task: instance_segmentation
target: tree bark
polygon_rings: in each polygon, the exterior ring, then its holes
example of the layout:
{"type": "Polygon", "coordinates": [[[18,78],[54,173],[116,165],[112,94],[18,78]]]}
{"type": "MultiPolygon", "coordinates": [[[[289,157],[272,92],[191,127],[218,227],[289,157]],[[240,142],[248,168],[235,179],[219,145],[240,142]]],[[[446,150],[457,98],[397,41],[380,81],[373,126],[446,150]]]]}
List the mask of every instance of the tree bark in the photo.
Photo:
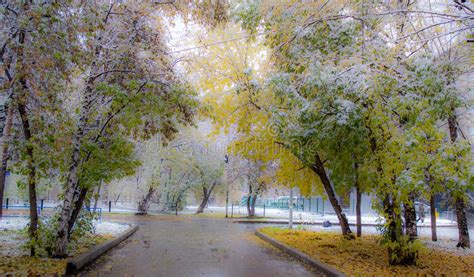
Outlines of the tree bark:
{"type": "Polygon", "coordinates": [[[89,76],[84,91],[84,99],[82,103],[80,115],[78,123],[78,127],[73,137],[72,142],[73,147],[71,157],[71,164],[69,168],[66,183],[63,204],[58,222],[59,224],[57,232],[56,249],[53,257],[62,258],[66,256],[66,248],[68,235],[67,233],[69,220],[70,220],[73,208],[74,192],[78,189],[77,185],[78,181],[78,169],[80,165],[81,152],[82,144],[87,125],[88,118],[91,112],[94,100],[94,76],[98,71],[97,62],[100,58],[102,48],[99,35],[97,41],[98,45],[96,47],[94,52],[95,58],[91,64],[89,76]]]}
{"type": "Polygon", "coordinates": [[[436,211],[435,202],[435,198],[433,194],[431,194],[430,197],[430,206],[431,224],[431,231],[432,241],[437,241],[437,237],[436,220],[436,211]]]}
{"type": "Polygon", "coordinates": [[[207,189],[204,185],[203,188],[203,198],[196,212],[197,214],[202,213],[203,213],[203,212],[208,200],[207,197],[207,189]]]}
{"type": "Polygon", "coordinates": [[[66,248],[68,235],[67,233],[69,221],[73,210],[74,193],[77,189],[78,173],[80,162],[82,143],[85,132],[88,117],[92,106],[93,98],[93,82],[90,78],[85,90],[85,98],[80,117],[77,130],[73,138],[73,148],[71,158],[71,164],[69,168],[64,196],[63,204],[58,222],[59,226],[57,232],[57,236],[56,247],[54,256],[58,258],[66,257],[66,248]]]}
{"type": "MultiPolygon", "coordinates": [[[[34,159],[33,148],[30,143],[31,137],[31,131],[28,117],[25,105],[22,103],[18,103],[18,109],[20,116],[22,124],[25,140],[27,142],[26,149],[27,154],[28,182],[29,201],[30,207],[29,209],[30,213],[30,220],[29,233],[30,239],[37,239],[37,230],[38,220],[37,207],[36,184],[36,168],[34,164],[34,159]]],[[[30,249],[31,256],[35,256],[35,251],[33,245],[30,249]]],[[[25,87],[27,82],[24,83],[22,82],[25,87]]],[[[19,81],[25,81],[24,79],[19,81]]]]}
{"type": "Polygon", "coordinates": [[[145,196],[140,202],[138,206],[138,210],[137,215],[147,215],[148,213],[149,205],[153,195],[156,189],[151,187],[150,186],[149,190],[145,196]]]}
{"type": "Polygon", "coordinates": [[[209,200],[211,194],[216,184],[216,182],[213,182],[213,183],[209,189],[209,191],[204,185],[203,188],[203,199],[196,212],[196,214],[203,213],[204,210],[209,200]]]}
{"type": "Polygon", "coordinates": [[[470,240],[467,221],[465,210],[465,203],[463,198],[459,197],[458,196],[455,200],[456,213],[457,217],[457,222],[459,238],[459,243],[458,241],[457,247],[468,248],[470,248],[470,240]]]}
{"type": "MultiPolygon", "coordinates": [[[[409,235],[410,240],[415,240],[417,237],[416,213],[415,203],[414,202],[415,198],[413,193],[410,193],[409,197],[409,201],[406,203],[404,203],[404,207],[405,229],[405,233],[408,237],[409,235]]],[[[423,205],[423,203],[420,204],[423,205]]]]}
{"type": "Polygon", "coordinates": [[[4,195],[6,175],[7,165],[8,165],[9,153],[10,136],[13,118],[13,110],[14,112],[13,104],[10,104],[7,109],[7,113],[3,135],[2,155],[2,159],[0,169],[0,219],[3,215],[3,210],[2,208],[4,195]]]}
{"type": "MultiPolygon", "coordinates": [[[[78,169],[80,165],[81,151],[84,136],[86,131],[88,118],[93,107],[94,99],[94,87],[95,77],[99,71],[98,65],[98,61],[100,61],[103,47],[102,42],[102,34],[98,34],[95,41],[96,44],[94,48],[94,57],[91,63],[90,68],[89,76],[85,84],[84,97],[81,107],[80,115],[77,129],[73,136],[72,143],[73,147],[71,157],[71,163],[67,174],[64,197],[63,203],[58,222],[59,224],[56,237],[56,244],[54,257],[61,258],[66,257],[66,249],[68,234],[67,235],[69,221],[73,210],[74,193],[78,188],[78,169]]],[[[114,5],[111,5],[108,13],[104,20],[104,24],[107,24],[108,15],[114,5]]]]}
{"type": "Polygon", "coordinates": [[[326,172],[323,163],[320,158],[318,154],[315,155],[315,163],[309,167],[319,176],[329,200],[338,218],[342,233],[346,238],[352,238],[353,236],[352,232],[348,223],[347,217],[343,212],[330,181],[329,177],[326,172]]]}
{"type": "MultiPolygon", "coordinates": [[[[470,240],[468,227],[467,220],[465,212],[465,205],[464,201],[461,197],[453,195],[453,199],[455,203],[456,214],[457,218],[458,234],[459,234],[458,238],[458,242],[457,246],[465,248],[465,247],[470,248],[470,240]]],[[[450,137],[453,144],[456,142],[458,136],[457,123],[457,118],[453,110],[453,114],[448,119],[448,125],[450,133],[450,137]]]]}
{"type": "Polygon", "coordinates": [[[248,196],[246,202],[247,210],[249,218],[251,216],[253,216],[251,210],[251,205],[252,191],[252,187],[253,186],[249,185],[249,189],[248,196]]]}
{"type": "Polygon", "coordinates": [[[361,217],[361,192],[360,187],[357,183],[356,188],[356,231],[357,237],[361,237],[362,232],[361,217]]]}
{"type": "Polygon", "coordinates": [[[98,190],[97,188],[97,193],[94,198],[94,213],[97,212],[98,202],[98,201],[100,197],[101,190],[102,184],[102,179],[99,183],[98,190]]]}
{"type": "Polygon", "coordinates": [[[78,199],[75,202],[74,210],[72,212],[70,220],[69,218],[68,227],[68,240],[70,236],[75,223],[78,216],[81,210],[87,195],[88,191],[88,189],[86,188],[82,188],[79,193],[78,199]]]}
{"type": "Polygon", "coordinates": [[[356,189],[356,235],[357,237],[361,237],[362,230],[361,219],[361,192],[358,175],[358,164],[356,161],[354,164],[354,185],[356,189]]]}
{"type": "Polygon", "coordinates": [[[395,205],[398,205],[394,199],[390,201],[390,196],[388,193],[384,198],[383,202],[384,208],[385,217],[387,221],[388,221],[386,225],[388,234],[387,235],[390,242],[395,243],[395,247],[388,247],[389,265],[415,265],[417,258],[417,252],[413,252],[409,249],[405,249],[404,245],[400,245],[402,233],[401,216],[395,210],[395,205]]]}
{"type": "MultiPolygon", "coordinates": [[[[393,206],[390,200],[390,196],[388,194],[384,197],[383,201],[383,205],[385,216],[384,216],[386,220],[387,236],[391,242],[397,242],[399,241],[399,237],[397,234],[397,228],[396,219],[394,215],[393,208],[393,206]]],[[[394,265],[397,263],[391,258],[394,256],[398,256],[398,252],[396,255],[393,255],[393,251],[397,251],[389,247],[388,249],[389,263],[390,265],[394,265]]]]}
{"type": "MultiPolygon", "coordinates": [[[[37,239],[37,228],[38,222],[37,207],[36,184],[36,167],[34,164],[34,157],[33,148],[30,142],[32,136],[31,133],[31,128],[26,107],[28,86],[26,78],[24,74],[20,74],[18,91],[16,98],[25,140],[27,144],[26,146],[28,177],[27,176],[30,207],[29,209],[30,213],[30,220],[29,233],[30,239],[37,239]]],[[[24,61],[24,56],[23,45],[25,44],[26,34],[24,30],[20,30],[18,37],[18,42],[21,46],[18,51],[17,55],[18,59],[17,63],[20,69],[24,69],[25,66],[24,61]]],[[[33,246],[31,246],[30,251],[31,256],[35,255],[35,251],[33,246]]],[[[28,3],[25,7],[28,9],[28,3]]]]}
{"type": "Polygon", "coordinates": [[[391,241],[397,241],[401,234],[401,228],[402,227],[398,228],[399,223],[397,221],[397,217],[395,213],[392,201],[390,199],[390,195],[386,194],[383,200],[383,207],[384,209],[385,217],[387,221],[388,234],[391,241]]]}
{"type": "Polygon", "coordinates": [[[255,193],[252,198],[251,201],[251,207],[250,205],[251,213],[249,215],[250,217],[254,217],[256,215],[255,212],[255,206],[258,195],[259,194],[255,193]]]}
{"type": "Polygon", "coordinates": [[[453,114],[453,115],[448,118],[448,125],[450,134],[451,142],[456,142],[458,136],[457,127],[457,116],[453,114]]]}

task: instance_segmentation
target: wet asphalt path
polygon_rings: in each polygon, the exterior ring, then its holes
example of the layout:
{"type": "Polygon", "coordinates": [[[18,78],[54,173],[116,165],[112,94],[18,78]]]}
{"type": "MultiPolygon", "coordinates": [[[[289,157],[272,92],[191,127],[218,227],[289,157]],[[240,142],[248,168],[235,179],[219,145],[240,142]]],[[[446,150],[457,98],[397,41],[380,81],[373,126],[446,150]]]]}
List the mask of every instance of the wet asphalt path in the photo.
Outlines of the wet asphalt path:
{"type": "Polygon", "coordinates": [[[172,217],[143,217],[129,216],[114,220],[137,224],[141,227],[131,238],[106,254],[85,270],[81,275],[86,276],[273,276],[315,276],[320,275],[299,262],[271,247],[253,235],[255,229],[259,227],[252,224],[236,224],[220,219],[210,219],[186,216],[172,217]]]}

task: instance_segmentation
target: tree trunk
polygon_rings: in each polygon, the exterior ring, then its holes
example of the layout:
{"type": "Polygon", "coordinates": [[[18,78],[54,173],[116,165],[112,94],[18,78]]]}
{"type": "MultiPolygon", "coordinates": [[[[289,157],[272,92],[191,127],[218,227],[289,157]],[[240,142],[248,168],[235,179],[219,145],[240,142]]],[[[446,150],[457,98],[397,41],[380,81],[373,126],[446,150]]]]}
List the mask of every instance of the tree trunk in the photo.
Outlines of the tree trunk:
{"type": "Polygon", "coordinates": [[[455,115],[453,115],[448,118],[448,124],[450,135],[451,140],[453,143],[456,142],[458,136],[457,129],[457,116],[455,115]]]}
{"type": "Polygon", "coordinates": [[[252,212],[248,215],[251,217],[255,217],[256,213],[255,215],[255,206],[258,195],[256,192],[252,197],[251,202],[250,211],[252,212]]]}
{"type": "Polygon", "coordinates": [[[470,240],[467,221],[465,210],[465,203],[463,198],[457,197],[455,201],[457,219],[457,223],[459,236],[459,241],[457,245],[457,247],[468,248],[470,248],[470,240]]]}
{"type": "Polygon", "coordinates": [[[418,253],[410,250],[410,248],[403,244],[401,239],[402,233],[402,227],[400,214],[396,213],[395,206],[399,204],[394,200],[390,201],[390,197],[387,193],[383,200],[385,217],[387,221],[386,226],[388,232],[387,237],[393,245],[388,247],[389,265],[412,265],[416,264],[417,257],[418,253]]]}
{"type": "MultiPolygon", "coordinates": [[[[36,188],[36,168],[34,164],[34,157],[33,148],[30,143],[31,137],[31,128],[26,107],[27,96],[26,93],[28,89],[26,77],[22,74],[19,80],[18,94],[16,98],[22,126],[26,144],[27,161],[28,177],[28,185],[30,208],[30,220],[29,233],[30,239],[35,240],[37,236],[36,232],[38,223],[36,188]]],[[[23,64],[24,54],[23,47],[21,46],[18,51],[18,61],[17,61],[19,68],[24,69],[24,62],[23,64]]],[[[18,41],[20,45],[24,45],[26,37],[25,31],[21,30],[18,35],[18,41]]],[[[33,256],[35,252],[33,245],[30,249],[30,254],[33,256]]]]}
{"type": "Polygon", "coordinates": [[[71,158],[71,164],[69,168],[64,196],[63,204],[58,222],[59,224],[57,232],[57,236],[56,247],[54,257],[61,258],[66,256],[66,249],[68,234],[67,235],[69,221],[73,210],[74,193],[77,189],[78,177],[78,170],[80,162],[82,142],[87,124],[87,118],[91,109],[93,101],[93,82],[91,78],[86,87],[85,98],[80,117],[77,130],[73,138],[73,148],[71,158]]]}
{"type": "Polygon", "coordinates": [[[3,134],[2,157],[0,168],[0,218],[2,217],[3,213],[2,207],[4,195],[6,175],[7,166],[9,157],[9,152],[10,134],[12,125],[13,117],[13,110],[14,112],[13,104],[10,104],[8,107],[5,125],[3,134]]]}
{"type": "Polygon", "coordinates": [[[317,153],[315,156],[315,163],[309,167],[319,176],[329,200],[338,218],[341,227],[342,233],[346,238],[352,238],[353,236],[351,229],[350,229],[346,215],[343,212],[330,181],[329,177],[326,172],[323,163],[320,158],[320,157],[317,153]]]}
{"type": "MultiPolygon", "coordinates": [[[[114,201],[114,205],[116,205],[119,200],[121,196],[122,190],[115,199],[114,201]]],[[[123,199],[122,202],[123,204],[123,199]]]]}
{"type": "Polygon", "coordinates": [[[196,212],[197,214],[202,213],[203,213],[203,212],[208,200],[207,195],[207,189],[204,185],[203,188],[203,198],[201,203],[198,208],[196,212]]]}
{"type": "MultiPolygon", "coordinates": [[[[458,234],[459,234],[457,247],[470,248],[470,240],[469,233],[465,211],[465,205],[464,201],[461,197],[457,196],[452,196],[455,203],[456,214],[457,218],[458,234]]],[[[451,142],[455,143],[457,139],[458,134],[457,133],[457,118],[453,110],[453,115],[448,118],[448,125],[450,133],[451,142]]]]}
{"type": "MultiPolygon", "coordinates": [[[[405,229],[405,233],[408,237],[409,235],[410,240],[415,240],[417,237],[416,213],[415,201],[414,193],[410,193],[409,197],[409,201],[408,203],[404,203],[404,207],[405,229]]],[[[423,203],[420,204],[423,205],[423,203]]]]}
{"type": "Polygon", "coordinates": [[[212,186],[209,189],[209,191],[204,185],[203,188],[203,199],[196,212],[196,214],[203,213],[204,210],[209,200],[211,194],[216,184],[216,182],[213,182],[212,186]]]}
{"type": "Polygon", "coordinates": [[[252,215],[251,214],[251,203],[252,191],[252,187],[253,186],[249,185],[249,189],[248,196],[246,200],[246,204],[248,216],[252,215]]]}
{"type": "MultiPolygon", "coordinates": [[[[33,147],[31,146],[29,142],[31,139],[31,133],[29,121],[25,105],[22,103],[18,103],[18,109],[20,116],[22,124],[25,140],[27,143],[26,150],[28,158],[27,157],[28,179],[28,186],[30,210],[30,220],[29,233],[30,239],[36,239],[37,235],[36,233],[37,229],[38,221],[37,207],[36,184],[36,168],[33,161],[34,161],[33,147]]],[[[33,246],[30,249],[30,253],[32,256],[36,254],[35,253],[33,246]]],[[[20,80],[23,86],[26,86],[26,80],[20,80]]]]}
{"type": "Polygon", "coordinates": [[[436,222],[436,211],[435,202],[435,198],[433,194],[431,194],[430,197],[430,206],[431,224],[431,231],[432,241],[437,241],[437,237],[436,222]]]}
{"type": "MultiPolygon", "coordinates": [[[[385,215],[384,215],[386,222],[385,224],[387,229],[387,234],[386,235],[390,241],[391,242],[397,242],[400,240],[399,239],[396,220],[393,210],[393,208],[392,204],[390,200],[390,196],[388,194],[384,197],[383,202],[383,207],[385,215]]],[[[391,265],[395,265],[398,263],[391,257],[397,257],[400,255],[396,252],[395,256],[393,252],[398,250],[391,248],[393,247],[389,247],[388,249],[389,263],[391,265]]]]}
{"type": "Polygon", "coordinates": [[[398,228],[399,223],[397,221],[397,217],[394,210],[393,204],[390,198],[389,194],[386,194],[383,200],[383,205],[386,221],[387,219],[386,226],[387,224],[388,236],[391,241],[397,241],[401,234],[401,228],[398,228]]]}
{"type": "Polygon", "coordinates": [[[75,206],[68,223],[68,240],[70,236],[72,229],[74,226],[76,220],[81,210],[87,195],[88,191],[88,189],[86,188],[82,188],[80,191],[78,198],[75,202],[75,206]]]}
{"type": "Polygon", "coordinates": [[[94,99],[94,77],[99,70],[97,63],[100,59],[102,50],[101,33],[96,38],[96,45],[94,51],[94,58],[90,66],[89,78],[87,80],[85,84],[84,97],[81,107],[80,115],[76,132],[74,134],[72,141],[72,146],[71,163],[67,174],[63,204],[58,221],[58,227],[56,239],[56,247],[54,257],[58,258],[62,258],[66,256],[66,250],[68,234],[67,235],[69,220],[70,220],[73,208],[74,194],[78,187],[78,169],[80,165],[82,143],[86,131],[88,118],[93,107],[94,99]]]}
{"type": "Polygon", "coordinates": [[[98,202],[98,201],[100,197],[101,190],[102,184],[102,180],[101,180],[98,187],[97,192],[94,198],[94,205],[93,209],[94,213],[97,212],[98,202]]]}
{"type": "Polygon", "coordinates": [[[358,175],[358,164],[356,161],[354,164],[354,185],[356,189],[356,235],[357,237],[361,237],[361,232],[362,234],[361,227],[362,229],[361,220],[361,192],[358,175]]]}
{"type": "Polygon", "coordinates": [[[357,237],[361,237],[362,230],[361,219],[361,194],[360,187],[357,183],[356,188],[356,229],[357,237]]]}
{"type": "Polygon", "coordinates": [[[153,195],[156,189],[150,187],[149,190],[145,196],[140,202],[138,206],[138,212],[135,214],[140,215],[147,215],[148,213],[149,205],[153,195]]]}

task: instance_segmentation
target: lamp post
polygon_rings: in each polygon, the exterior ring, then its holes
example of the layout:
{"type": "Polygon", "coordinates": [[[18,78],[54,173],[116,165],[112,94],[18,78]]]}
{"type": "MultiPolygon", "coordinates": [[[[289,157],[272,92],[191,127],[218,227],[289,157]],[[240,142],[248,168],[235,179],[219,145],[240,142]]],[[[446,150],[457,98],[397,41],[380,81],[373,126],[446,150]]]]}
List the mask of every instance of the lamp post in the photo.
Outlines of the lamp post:
{"type": "MultiPolygon", "coordinates": [[[[229,192],[229,185],[228,181],[226,177],[227,177],[226,172],[226,167],[225,165],[224,170],[224,179],[226,183],[226,201],[225,214],[225,218],[228,218],[228,210],[229,192]]],[[[228,163],[229,161],[229,158],[227,154],[225,154],[224,160],[226,166],[228,163]]]]}
{"type": "Polygon", "coordinates": [[[292,229],[293,227],[293,189],[291,186],[290,191],[289,208],[289,229],[292,229]]]}

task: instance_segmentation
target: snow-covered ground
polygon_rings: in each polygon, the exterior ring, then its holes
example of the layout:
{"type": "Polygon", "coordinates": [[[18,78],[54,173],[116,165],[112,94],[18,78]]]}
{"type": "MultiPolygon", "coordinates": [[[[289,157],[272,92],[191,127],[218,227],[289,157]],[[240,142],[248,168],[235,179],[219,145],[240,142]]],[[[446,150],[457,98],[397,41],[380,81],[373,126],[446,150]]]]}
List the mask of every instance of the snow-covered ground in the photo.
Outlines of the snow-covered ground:
{"type": "MultiPolygon", "coordinates": [[[[293,211],[293,219],[296,220],[311,223],[309,222],[320,223],[327,220],[334,223],[338,221],[336,214],[324,214],[311,212],[293,211]]],[[[268,208],[264,209],[259,207],[260,208],[256,208],[256,216],[261,217],[263,216],[267,218],[282,219],[289,219],[289,211],[280,209],[268,208]]],[[[377,224],[383,222],[382,218],[375,214],[361,216],[362,224],[377,224]]],[[[449,219],[438,218],[436,224],[438,227],[451,226],[456,226],[456,222],[449,219]]],[[[225,213],[225,207],[210,206],[205,209],[205,213],[225,213]]],[[[245,207],[234,207],[233,215],[237,216],[242,215],[246,215],[247,212],[245,207]]],[[[417,225],[420,227],[431,227],[431,222],[430,217],[426,217],[423,223],[418,221],[417,225]]],[[[191,213],[197,211],[197,206],[186,206],[185,213],[191,213]]],[[[349,222],[355,224],[356,220],[355,215],[346,215],[349,222]]],[[[228,213],[231,214],[231,207],[229,207],[228,213]]]]}
{"type": "MultiPolygon", "coordinates": [[[[130,225],[104,221],[100,221],[96,220],[94,223],[95,230],[97,234],[106,234],[115,236],[121,233],[130,228],[130,225]]],[[[0,231],[3,230],[21,230],[25,228],[29,221],[28,217],[5,217],[0,219],[0,231]]]]}
{"type": "MultiPolygon", "coordinates": [[[[4,217],[0,219],[0,256],[21,256],[27,254],[26,248],[20,247],[26,243],[26,238],[20,231],[24,229],[27,225],[29,220],[27,217],[4,217]],[[6,231],[8,232],[1,232],[6,231]]],[[[131,225],[102,221],[95,221],[94,224],[96,233],[99,234],[106,235],[104,234],[115,236],[128,229],[131,225]]]]}

